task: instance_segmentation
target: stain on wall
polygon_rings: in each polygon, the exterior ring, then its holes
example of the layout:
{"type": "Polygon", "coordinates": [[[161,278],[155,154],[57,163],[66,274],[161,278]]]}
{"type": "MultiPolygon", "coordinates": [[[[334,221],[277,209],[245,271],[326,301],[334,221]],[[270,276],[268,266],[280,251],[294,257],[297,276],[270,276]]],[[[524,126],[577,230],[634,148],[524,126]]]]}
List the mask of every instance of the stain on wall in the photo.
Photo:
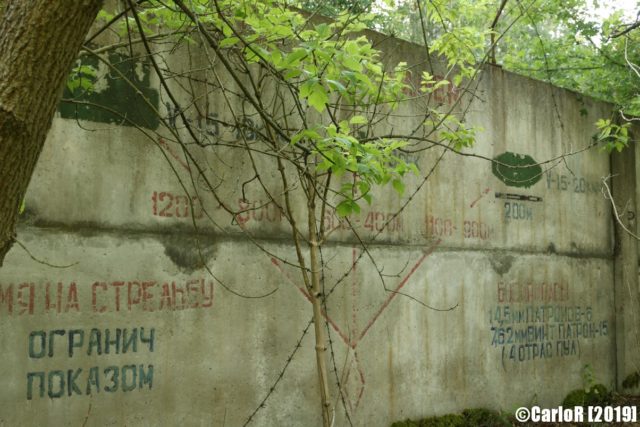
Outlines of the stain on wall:
{"type": "Polygon", "coordinates": [[[98,71],[96,79],[83,74],[82,78],[90,79],[92,90],[87,90],[82,83],[72,91],[66,86],[63,95],[63,99],[58,108],[62,118],[84,120],[103,123],[110,123],[125,126],[139,126],[152,129],[158,128],[160,122],[159,117],[153,110],[158,111],[159,96],[158,91],[150,86],[150,65],[117,53],[110,53],[107,60],[114,66],[111,70],[94,56],[82,58],[81,65],[89,66],[98,71]],[[64,100],[80,101],[80,103],[69,102],[64,100]]]}
{"type": "Polygon", "coordinates": [[[542,177],[543,172],[541,167],[531,156],[524,154],[518,154],[510,152],[505,152],[495,157],[492,166],[492,171],[495,176],[508,186],[528,188],[537,183],[542,177]]]}

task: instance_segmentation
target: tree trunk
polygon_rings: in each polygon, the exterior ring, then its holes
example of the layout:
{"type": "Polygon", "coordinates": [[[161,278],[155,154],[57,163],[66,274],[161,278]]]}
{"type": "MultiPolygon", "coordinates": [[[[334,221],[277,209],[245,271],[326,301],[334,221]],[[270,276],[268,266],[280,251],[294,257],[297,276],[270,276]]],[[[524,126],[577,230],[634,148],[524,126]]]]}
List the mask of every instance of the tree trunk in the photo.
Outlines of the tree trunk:
{"type": "Polygon", "coordinates": [[[19,208],[24,196],[36,163],[52,121],[53,114],[61,96],[61,88],[84,39],[103,2],[96,0],[20,0],[4,2],[0,7],[0,253],[0,267],[14,240],[19,208]]]}
{"type": "Polygon", "coordinates": [[[308,200],[308,218],[310,249],[311,287],[311,299],[313,310],[313,316],[315,336],[316,361],[321,401],[321,408],[323,420],[323,427],[330,427],[332,424],[332,412],[326,362],[327,343],[324,332],[325,322],[322,313],[322,302],[324,297],[321,285],[321,271],[322,267],[319,257],[319,246],[318,237],[316,229],[316,217],[315,194],[312,192],[315,187],[314,182],[310,180],[311,195],[308,200]]]}

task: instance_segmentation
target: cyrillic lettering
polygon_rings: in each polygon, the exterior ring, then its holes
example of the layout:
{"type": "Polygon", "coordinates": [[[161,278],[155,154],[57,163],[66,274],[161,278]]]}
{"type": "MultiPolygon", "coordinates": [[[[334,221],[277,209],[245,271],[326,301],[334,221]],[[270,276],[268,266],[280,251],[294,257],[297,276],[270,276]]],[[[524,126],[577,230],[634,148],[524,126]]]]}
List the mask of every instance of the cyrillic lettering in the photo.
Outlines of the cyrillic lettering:
{"type": "Polygon", "coordinates": [[[77,329],[69,330],[68,336],[69,340],[68,349],[69,357],[73,357],[74,347],[81,348],[84,342],[84,330],[77,329]],[[79,338],[76,342],[75,336],[79,334],[79,338]]]}
{"type": "Polygon", "coordinates": [[[55,335],[57,335],[64,336],[66,332],[65,330],[52,330],[50,331],[49,332],[49,348],[48,355],[49,357],[53,357],[54,351],[54,339],[55,335]]]}
{"type": "Polygon", "coordinates": [[[104,371],[105,377],[110,370],[112,373],[111,379],[112,383],[112,385],[108,387],[106,386],[105,385],[104,390],[108,392],[113,392],[117,391],[119,383],[118,379],[119,375],[119,371],[118,367],[114,366],[109,366],[111,367],[107,367],[104,371]]]}
{"type": "Polygon", "coordinates": [[[100,393],[100,388],[99,371],[98,367],[93,367],[89,369],[89,373],[87,381],[86,394],[89,395],[92,393],[92,386],[94,386],[96,393],[100,393]]]}
{"type": "Polygon", "coordinates": [[[133,328],[128,338],[127,336],[127,329],[123,329],[123,344],[122,353],[127,353],[131,347],[131,351],[137,352],[138,332],[137,328],[133,328]]]}
{"type": "Polygon", "coordinates": [[[149,345],[149,351],[152,352],[154,351],[154,340],[155,330],[156,329],[152,328],[149,330],[149,338],[145,340],[144,333],[144,329],[142,326],[140,329],[140,341],[149,345]]]}
{"type": "Polygon", "coordinates": [[[90,335],[87,354],[92,355],[95,347],[96,355],[102,355],[101,342],[101,334],[100,330],[94,328],[90,330],[90,335]]]}
{"type": "Polygon", "coordinates": [[[136,365],[126,365],[122,367],[121,373],[121,377],[122,391],[125,392],[131,391],[135,389],[137,384],[137,369],[136,365]],[[132,373],[132,378],[130,383],[128,383],[127,378],[127,373],[128,371],[132,373]]]}
{"type": "Polygon", "coordinates": [[[13,310],[13,284],[11,284],[6,287],[4,292],[3,293],[2,286],[0,283],[0,304],[5,303],[6,303],[8,314],[12,314],[13,310]]]}
{"type": "Polygon", "coordinates": [[[44,381],[45,376],[44,372],[28,372],[27,375],[27,400],[32,400],[33,396],[33,382],[34,378],[39,378],[39,398],[44,396],[44,381]]]}
{"type": "Polygon", "coordinates": [[[64,372],[57,370],[48,372],[48,396],[51,398],[57,398],[61,397],[64,393],[65,387],[65,377],[64,372]],[[56,376],[58,379],[59,390],[54,392],[54,386],[56,376]]]}
{"type": "Polygon", "coordinates": [[[68,370],[67,380],[67,384],[68,394],[70,396],[74,393],[80,395],[82,394],[80,389],[78,387],[75,382],[78,377],[82,371],[83,370],[79,368],[74,371],[73,369],[68,370]]]}
{"type": "Polygon", "coordinates": [[[28,345],[29,357],[32,358],[41,358],[45,356],[46,350],[46,333],[41,330],[39,331],[32,331],[29,336],[29,341],[28,345]],[[34,343],[37,341],[39,341],[39,351],[36,351],[36,346],[34,343]],[[40,340],[36,340],[36,337],[39,337],[40,340]]]}
{"type": "Polygon", "coordinates": [[[150,389],[152,388],[153,378],[154,366],[152,365],[148,365],[148,369],[145,375],[144,369],[144,365],[139,365],[139,388],[142,389],[145,384],[148,384],[150,389]]]}
{"type": "Polygon", "coordinates": [[[108,329],[105,330],[105,341],[104,354],[109,354],[111,346],[115,344],[115,354],[120,354],[120,349],[121,329],[117,328],[115,331],[115,339],[111,341],[111,331],[108,329]]]}

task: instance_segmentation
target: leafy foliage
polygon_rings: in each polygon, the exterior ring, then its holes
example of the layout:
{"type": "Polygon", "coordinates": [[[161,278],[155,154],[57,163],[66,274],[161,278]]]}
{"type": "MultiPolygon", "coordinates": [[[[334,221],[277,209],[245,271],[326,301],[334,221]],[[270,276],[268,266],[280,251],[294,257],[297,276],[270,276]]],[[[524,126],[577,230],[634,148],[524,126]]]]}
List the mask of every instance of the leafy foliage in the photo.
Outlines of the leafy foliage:
{"type": "Polygon", "coordinates": [[[637,34],[632,32],[628,35],[628,39],[610,37],[623,25],[623,15],[619,12],[614,13],[605,19],[599,20],[587,13],[590,2],[583,0],[573,0],[569,2],[546,2],[543,6],[529,10],[523,15],[522,24],[508,32],[503,42],[502,59],[504,66],[508,69],[604,100],[618,104],[629,114],[638,114],[640,110],[637,95],[638,77],[629,66],[627,59],[635,63],[640,57],[640,51],[637,47],[637,34]]]}
{"type": "Polygon", "coordinates": [[[603,385],[597,382],[592,366],[587,364],[582,368],[582,379],[584,384],[583,388],[571,391],[565,398],[562,403],[564,407],[585,406],[602,406],[611,404],[612,398],[612,392],[603,385]]]}
{"type": "Polygon", "coordinates": [[[458,58],[466,64],[489,48],[492,40],[489,36],[491,25],[498,16],[493,32],[496,43],[496,61],[506,69],[617,104],[627,114],[640,116],[640,99],[639,94],[640,34],[637,29],[620,34],[635,24],[619,10],[613,9],[605,18],[592,11],[600,5],[601,14],[605,6],[590,0],[557,0],[541,2],[523,2],[507,1],[504,10],[498,15],[501,0],[442,0],[434,1],[396,0],[393,8],[381,8],[372,26],[377,29],[418,43],[427,43],[436,53],[445,53],[449,59],[458,58]],[[424,40],[418,13],[418,5],[423,5],[426,17],[428,38],[424,40]],[[455,41],[455,46],[448,46],[449,39],[455,41]]]}
{"type": "Polygon", "coordinates": [[[603,406],[611,403],[611,393],[603,384],[596,384],[587,389],[577,389],[570,392],[565,398],[562,403],[564,407],[587,406],[603,406]]]}
{"type": "Polygon", "coordinates": [[[640,372],[636,371],[626,377],[625,378],[622,383],[623,388],[628,389],[638,387],[639,384],[640,386],[640,372]]]}
{"type": "MultiPolygon", "coordinates": [[[[367,10],[375,15],[366,22],[371,28],[418,43],[427,45],[432,53],[444,56],[451,66],[459,67],[454,83],[458,84],[463,78],[473,76],[473,64],[481,63],[484,56],[491,51],[497,64],[508,70],[616,104],[624,117],[640,115],[640,24],[613,7],[605,16],[605,8],[612,6],[591,0],[561,0],[523,2],[507,1],[501,11],[502,0],[388,0],[371,4],[367,10]]],[[[599,139],[606,140],[605,150],[622,149],[628,142],[627,130],[623,127],[608,126],[598,122],[599,139]]],[[[343,2],[333,0],[328,2],[338,8],[343,2]]]]}
{"type": "Polygon", "coordinates": [[[93,90],[97,72],[95,68],[88,65],[80,64],[73,68],[67,80],[66,85],[70,92],[74,92],[79,89],[81,89],[86,92],[90,92],[93,90]]]}
{"type": "MultiPolygon", "coordinates": [[[[399,63],[392,67],[383,67],[380,53],[362,33],[367,27],[380,25],[381,6],[367,0],[334,0],[329,2],[301,1],[292,3],[278,0],[242,1],[220,0],[214,2],[199,0],[189,4],[197,22],[214,35],[216,53],[232,58],[240,56],[248,67],[255,66],[270,74],[276,85],[293,95],[298,108],[285,120],[265,120],[281,140],[286,134],[291,150],[304,154],[302,165],[315,180],[332,175],[341,180],[340,187],[331,190],[334,194],[336,211],[341,217],[360,212],[361,200],[371,203],[373,187],[389,184],[401,196],[405,190],[404,177],[408,172],[419,174],[416,165],[405,161],[398,153],[410,144],[402,136],[376,137],[372,127],[376,117],[396,110],[407,97],[409,73],[406,63],[399,63]],[[334,16],[334,20],[310,19],[295,8],[289,8],[291,4],[334,16]],[[300,127],[292,128],[290,123],[302,123],[300,127]]],[[[448,67],[451,82],[424,71],[419,90],[425,97],[450,84],[459,85],[474,78],[484,57],[484,40],[489,30],[475,32],[472,26],[454,26],[455,19],[466,21],[465,15],[447,8],[444,0],[425,3],[425,13],[430,24],[440,23],[442,29],[433,40],[432,51],[443,58],[448,67]]],[[[193,19],[181,11],[178,3],[151,2],[145,3],[138,14],[139,26],[149,39],[163,29],[179,35],[175,40],[193,43],[193,19]]],[[[461,118],[436,106],[429,106],[423,125],[426,129],[438,129],[439,142],[458,150],[471,146],[475,137],[475,130],[465,125],[461,118]]],[[[69,79],[70,88],[87,85],[90,70],[79,69],[72,75],[85,77],[69,79]]],[[[117,31],[122,37],[137,26],[133,16],[127,16],[119,25],[117,31]]],[[[477,14],[490,4],[484,0],[473,7],[477,14]]],[[[99,17],[108,22],[114,15],[103,11],[99,17]]],[[[395,3],[387,0],[387,8],[395,3]]]]}
{"type": "Polygon", "coordinates": [[[459,414],[447,414],[442,416],[426,418],[418,421],[408,420],[392,423],[392,427],[460,427],[473,426],[496,427],[505,427],[513,425],[507,418],[498,412],[483,408],[474,408],[472,409],[466,409],[459,414]]]}
{"type": "Polygon", "coordinates": [[[609,119],[599,119],[596,124],[599,131],[597,135],[597,140],[606,142],[602,149],[610,152],[614,150],[620,152],[629,145],[630,138],[629,129],[632,124],[628,122],[620,125],[614,123],[609,119]]]}
{"type": "Polygon", "coordinates": [[[370,12],[374,1],[372,0],[300,0],[292,4],[306,10],[326,16],[335,17],[346,11],[353,14],[357,14],[370,12]]]}

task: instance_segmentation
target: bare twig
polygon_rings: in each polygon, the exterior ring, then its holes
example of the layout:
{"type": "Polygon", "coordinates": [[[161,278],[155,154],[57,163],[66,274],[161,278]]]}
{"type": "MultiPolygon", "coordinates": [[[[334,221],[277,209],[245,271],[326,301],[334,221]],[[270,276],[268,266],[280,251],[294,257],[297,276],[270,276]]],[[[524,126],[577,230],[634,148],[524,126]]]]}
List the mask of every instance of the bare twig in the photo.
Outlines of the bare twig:
{"type": "Polygon", "coordinates": [[[30,250],[20,241],[14,238],[13,241],[21,247],[29,256],[33,260],[41,264],[45,265],[49,267],[61,269],[69,268],[79,264],[79,260],[71,264],[65,265],[59,265],[53,264],[38,258],[34,256],[30,250]]]}
{"type": "Polygon", "coordinates": [[[634,233],[625,225],[621,219],[621,215],[618,212],[616,204],[609,187],[607,182],[616,175],[609,175],[602,179],[603,187],[603,192],[606,200],[610,200],[613,209],[616,222],[621,226],[624,231],[635,239],[640,241],[640,237],[634,233]]]}

